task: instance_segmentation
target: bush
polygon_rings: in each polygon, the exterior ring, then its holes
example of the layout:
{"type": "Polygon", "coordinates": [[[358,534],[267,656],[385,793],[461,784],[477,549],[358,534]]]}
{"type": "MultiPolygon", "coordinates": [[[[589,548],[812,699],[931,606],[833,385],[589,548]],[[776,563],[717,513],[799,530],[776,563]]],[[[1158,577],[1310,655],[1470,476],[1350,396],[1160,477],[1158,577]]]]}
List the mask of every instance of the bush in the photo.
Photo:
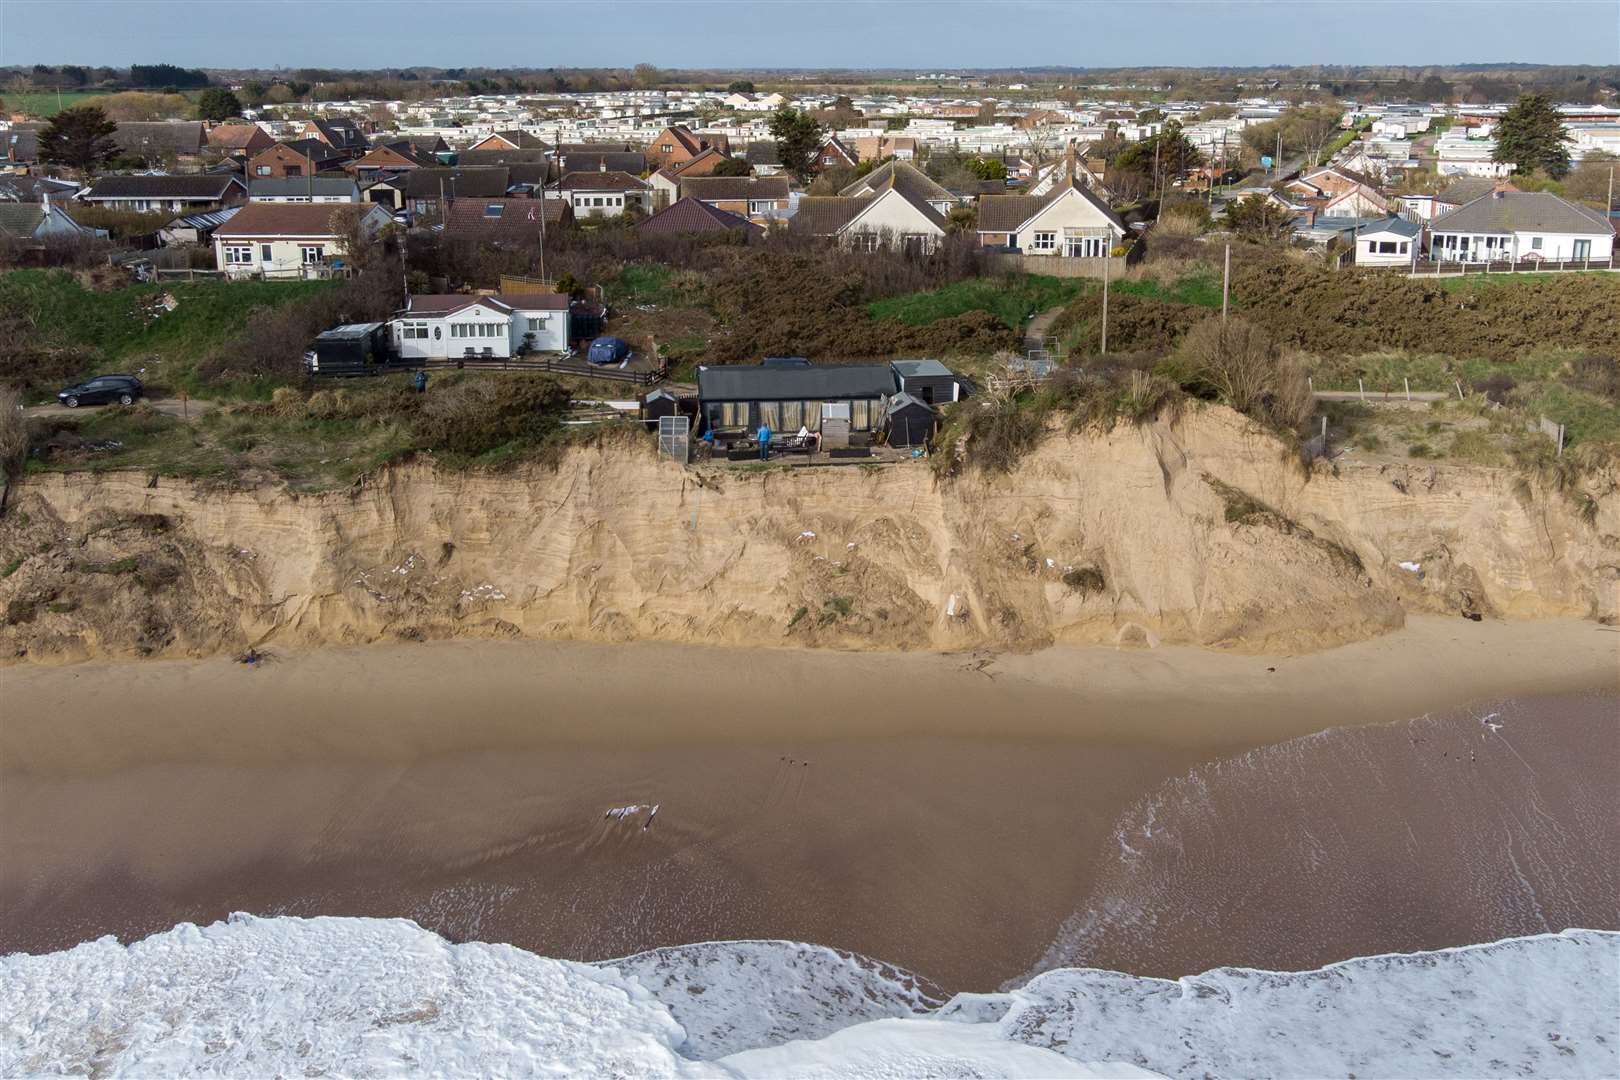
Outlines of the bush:
{"type": "Polygon", "coordinates": [[[26,418],[23,412],[20,394],[10,387],[0,386],[0,479],[16,475],[21,469],[29,443],[26,418]]]}
{"type": "Polygon", "coordinates": [[[558,430],[560,413],[568,406],[569,392],[550,377],[509,376],[496,378],[470,379],[438,388],[425,396],[412,430],[417,448],[476,458],[501,449],[533,449],[541,447],[558,430]]]}
{"type": "Polygon", "coordinates": [[[1211,316],[1190,329],[1166,367],[1184,388],[1197,396],[1215,399],[1271,427],[1292,431],[1300,427],[1313,413],[1316,405],[1301,365],[1280,353],[1269,334],[1243,318],[1211,316]]]}

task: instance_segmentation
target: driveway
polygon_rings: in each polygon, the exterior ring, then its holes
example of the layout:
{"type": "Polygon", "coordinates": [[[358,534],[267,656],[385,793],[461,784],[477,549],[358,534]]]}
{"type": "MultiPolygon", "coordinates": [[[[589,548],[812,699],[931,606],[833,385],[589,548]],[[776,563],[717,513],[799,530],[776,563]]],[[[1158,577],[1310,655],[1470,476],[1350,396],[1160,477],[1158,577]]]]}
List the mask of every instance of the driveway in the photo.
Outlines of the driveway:
{"type": "MultiPolygon", "coordinates": [[[[144,403],[156,411],[179,418],[193,419],[218,407],[218,403],[214,401],[194,399],[184,402],[179,398],[143,398],[144,403]]],[[[82,405],[76,409],[70,409],[59,404],[49,404],[29,407],[24,410],[28,417],[76,416],[93,413],[101,409],[122,408],[117,405],[104,405],[100,406],[82,405]]]]}

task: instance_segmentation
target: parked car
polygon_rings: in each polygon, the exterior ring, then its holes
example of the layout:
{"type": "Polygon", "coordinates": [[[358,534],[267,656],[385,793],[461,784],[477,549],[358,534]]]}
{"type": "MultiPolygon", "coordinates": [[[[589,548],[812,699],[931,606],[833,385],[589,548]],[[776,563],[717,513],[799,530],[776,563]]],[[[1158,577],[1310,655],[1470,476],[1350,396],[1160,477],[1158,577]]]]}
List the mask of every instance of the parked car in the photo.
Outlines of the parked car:
{"type": "Polygon", "coordinates": [[[629,355],[630,349],[628,343],[618,337],[599,337],[589,345],[587,356],[588,362],[595,365],[605,365],[620,362],[629,355]]]}
{"type": "Polygon", "coordinates": [[[94,377],[84,382],[65,388],[57,393],[58,402],[69,408],[75,408],[82,404],[106,404],[116,402],[123,405],[130,405],[145,392],[141,381],[133,375],[108,374],[94,377]]]}

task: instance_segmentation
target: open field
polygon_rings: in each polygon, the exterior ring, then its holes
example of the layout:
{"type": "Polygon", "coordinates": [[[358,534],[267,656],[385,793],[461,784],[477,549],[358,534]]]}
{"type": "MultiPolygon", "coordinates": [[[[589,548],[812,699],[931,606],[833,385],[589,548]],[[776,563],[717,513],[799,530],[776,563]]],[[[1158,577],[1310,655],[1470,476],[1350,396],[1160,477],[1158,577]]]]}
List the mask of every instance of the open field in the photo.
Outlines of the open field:
{"type": "Polygon", "coordinates": [[[71,108],[89,99],[106,96],[101,92],[65,91],[58,92],[54,91],[23,93],[6,92],[2,95],[8,112],[22,113],[47,119],[61,109],[71,108]]]}

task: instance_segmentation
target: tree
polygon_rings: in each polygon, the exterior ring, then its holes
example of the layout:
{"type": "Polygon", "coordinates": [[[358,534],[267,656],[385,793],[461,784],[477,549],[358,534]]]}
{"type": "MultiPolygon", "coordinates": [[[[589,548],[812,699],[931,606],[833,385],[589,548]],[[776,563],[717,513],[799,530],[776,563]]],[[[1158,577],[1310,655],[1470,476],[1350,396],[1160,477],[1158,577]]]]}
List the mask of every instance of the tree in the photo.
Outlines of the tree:
{"type": "Polygon", "coordinates": [[[236,95],[228,89],[214,87],[202,91],[197,100],[197,109],[199,118],[204,120],[218,122],[234,117],[239,117],[242,113],[242,105],[236,95]]]}
{"type": "Polygon", "coordinates": [[[979,179],[984,180],[1005,180],[1007,173],[1006,164],[1001,159],[976,157],[968,160],[964,163],[964,168],[979,179]]]}
{"type": "Polygon", "coordinates": [[[744,79],[739,79],[728,84],[727,89],[728,93],[739,94],[751,94],[755,92],[755,86],[751,81],[744,79]]]}
{"type": "Polygon", "coordinates": [[[1276,240],[1286,232],[1288,213],[1265,195],[1255,194],[1230,204],[1224,214],[1226,226],[1235,232],[1250,239],[1263,240],[1276,240]]]}
{"type": "Polygon", "coordinates": [[[1184,388],[1199,396],[1211,396],[1236,410],[1279,429],[1294,430],[1304,423],[1314,411],[1314,400],[1304,373],[1293,359],[1282,355],[1266,331],[1237,316],[1227,319],[1213,315],[1190,328],[1178,346],[1171,362],[1184,388]]]}
{"type": "Polygon", "coordinates": [[[41,161],[74,169],[87,176],[112,159],[119,151],[112,137],[118,129],[100,108],[93,106],[80,106],[59,111],[38,135],[38,151],[41,161]]]}
{"type": "Polygon", "coordinates": [[[710,175],[730,177],[743,177],[751,175],[752,170],[747,161],[741,158],[728,158],[715,166],[710,175]]]}
{"type": "Polygon", "coordinates": [[[264,83],[256,80],[249,80],[243,84],[241,98],[247,105],[256,107],[264,103],[268,90],[264,83]]]}
{"type": "Polygon", "coordinates": [[[633,72],[636,86],[641,89],[652,89],[657,88],[662,80],[662,74],[658,68],[650,64],[642,63],[636,65],[633,72]]]}
{"type": "Polygon", "coordinates": [[[992,98],[987,98],[981,103],[977,116],[977,122],[981,124],[991,124],[995,123],[998,105],[997,101],[992,98]]]}
{"type": "Polygon", "coordinates": [[[1540,169],[1556,180],[1570,172],[1570,158],[1567,145],[1572,140],[1563,127],[1560,115],[1548,99],[1538,94],[1522,95],[1498,122],[1493,160],[1499,163],[1513,163],[1521,173],[1540,169]]]}
{"type": "Polygon", "coordinates": [[[1179,177],[1196,167],[1202,160],[1199,152],[1184,135],[1179,121],[1167,121],[1160,133],[1127,145],[1115,159],[1114,166],[1121,171],[1134,171],[1153,177],[1156,165],[1158,178],[1179,177]]]}
{"type": "Polygon", "coordinates": [[[1203,107],[1196,115],[1197,119],[1201,121],[1219,120],[1233,118],[1236,114],[1236,108],[1230,105],[1221,103],[1213,103],[1203,107]]]}
{"type": "Polygon", "coordinates": [[[1601,152],[1592,152],[1584,156],[1580,165],[1567,176],[1563,184],[1565,197],[1596,206],[1602,207],[1609,201],[1611,190],[1611,177],[1620,171],[1620,163],[1614,155],[1601,152]]]}
{"type": "Polygon", "coordinates": [[[822,129],[812,116],[784,105],[773,114],[769,122],[769,130],[773,139],[780,164],[802,184],[815,172],[816,161],[822,140],[822,129]]]}

